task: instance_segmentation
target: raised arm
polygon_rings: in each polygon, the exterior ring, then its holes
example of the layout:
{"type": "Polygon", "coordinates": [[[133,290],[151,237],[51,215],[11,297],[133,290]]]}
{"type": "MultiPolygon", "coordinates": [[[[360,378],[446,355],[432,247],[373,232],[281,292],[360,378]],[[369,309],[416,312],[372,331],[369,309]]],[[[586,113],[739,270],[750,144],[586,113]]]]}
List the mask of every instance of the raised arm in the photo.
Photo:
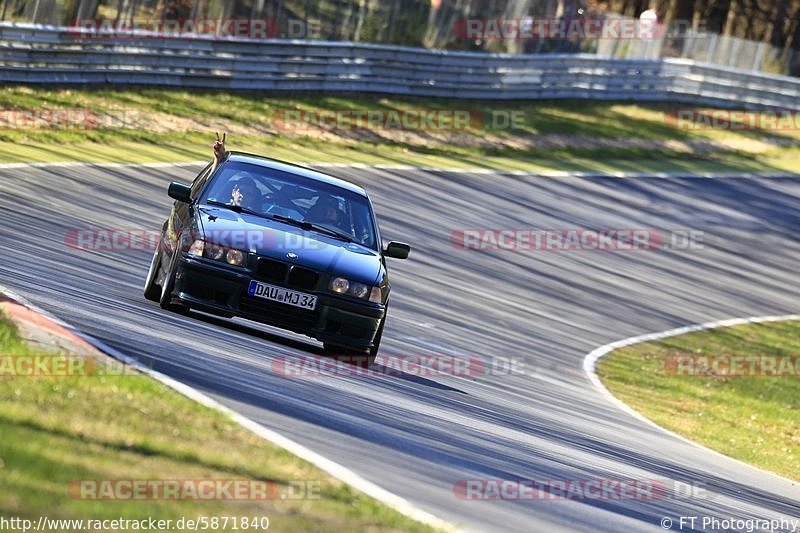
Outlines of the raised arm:
{"type": "Polygon", "coordinates": [[[216,140],[213,145],[214,167],[218,166],[220,162],[224,159],[227,153],[225,146],[226,137],[226,133],[223,133],[221,138],[219,132],[216,132],[216,140]]]}

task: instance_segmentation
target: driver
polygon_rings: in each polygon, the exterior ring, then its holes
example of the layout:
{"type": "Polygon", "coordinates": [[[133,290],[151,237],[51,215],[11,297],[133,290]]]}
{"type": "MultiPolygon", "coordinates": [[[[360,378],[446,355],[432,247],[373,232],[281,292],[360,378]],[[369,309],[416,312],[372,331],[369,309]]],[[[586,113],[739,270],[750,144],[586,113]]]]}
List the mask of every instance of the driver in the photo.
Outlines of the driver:
{"type": "Polygon", "coordinates": [[[245,177],[231,180],[228,185],[231,186],[229,204],[253,210],[260,210],[263,205],[263,196],[252,177],[247,176],[245,177]]]}
{"type": "Polygon", "coordinates": [[[331,196],[325,196],[321,195],[310,209],[308,213],[308,219],[315,223],[337,227],[341,227],[341,212],[338,205],[339,203],[337,199],[331,196]]]}

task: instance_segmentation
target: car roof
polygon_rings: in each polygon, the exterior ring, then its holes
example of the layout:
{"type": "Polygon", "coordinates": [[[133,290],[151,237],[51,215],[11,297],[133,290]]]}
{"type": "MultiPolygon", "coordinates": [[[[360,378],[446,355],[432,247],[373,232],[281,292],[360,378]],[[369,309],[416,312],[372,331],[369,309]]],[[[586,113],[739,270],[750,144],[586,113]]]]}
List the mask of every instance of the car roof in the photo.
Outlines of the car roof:
{"type": "Polygon", "coordinates": [[[306,178],[319,181],[331,185],[340,187],[367,197],[365,189],[353,183],[309,168],[283,161],[248,153],[230,151],[226,161],[237,162],[242,162],[289,173],[299,175],[306,178]]]}

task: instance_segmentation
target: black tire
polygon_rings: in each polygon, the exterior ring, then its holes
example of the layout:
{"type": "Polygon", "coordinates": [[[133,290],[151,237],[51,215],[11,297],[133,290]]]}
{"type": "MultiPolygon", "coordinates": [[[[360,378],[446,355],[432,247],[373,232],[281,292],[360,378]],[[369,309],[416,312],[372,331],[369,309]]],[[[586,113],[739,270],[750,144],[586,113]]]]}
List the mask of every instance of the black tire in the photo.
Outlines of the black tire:
{"type": "Polygon", "coordinates": [[[154,253],[145,283],[143,293],[145,298],[150,301],[159,302],[161,298],[162,291],[161,286],[157,284],[158,275],[160,271],[161,258],[161,253],[160,242],[157,249],[154,253]]]}
{"type": "Polygon", "coordinates": [[[172,295],[175,285],[175,281],[179,258],[179,250],[175,250],[173,254],[168,272],[165,275],[161,289],[159,303],[162,309],[173,311],[181,311],[185,309],[185,307],[171,302],[172,295]]]}
{"type": "Polygon", "coordinates": [[[368,369],[374,364],[379,350],[383,331],[386,320],[386,314],[384,314],[384,318],[382,319],[373,341],[373,347],[366,351],[354,349],[327,343],[324,344],[324,351],[326,355],[336,358],[340,356],[348,362],[362,368],[368,369]],[[352,360],[353,356],[357,356],[359,359],[352,360]]]}
{"type": "Polygon", "coordinates": [[[343,361],[360,368],[367,369],[373,365],[376,357],[370,353],[363,350],[354,349],[328,343],[324,343],[324,354],[338,361],[343,361]]]}
{"type": "Polygon", "coordinates": [[[373,363],[378,353],[382,337],[384,327],[386,320],[386,313],[382,320],[374,338],[372,347],[369,351],[369,354],[372,358],[373,363]]]}

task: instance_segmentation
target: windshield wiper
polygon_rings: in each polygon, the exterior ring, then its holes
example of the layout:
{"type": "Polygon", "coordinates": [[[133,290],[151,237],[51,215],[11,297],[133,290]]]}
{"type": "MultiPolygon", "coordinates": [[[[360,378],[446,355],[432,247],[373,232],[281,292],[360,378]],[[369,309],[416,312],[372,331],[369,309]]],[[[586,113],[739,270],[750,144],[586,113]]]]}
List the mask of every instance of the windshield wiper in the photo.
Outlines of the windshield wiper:
{"type": "Polygon", "coordinates": [[[227,208],[236,212],[248,214],[275,220],[307,230],[311,230],[327,234],[341,240],[348,242],[355,242],[354,239],[345,233],[326,226],[296,219],[287,216],[276,214],[263,213],[237,205],[221,202],[214,200],[208,200],[205,204],[227,208]]]}
{"type": "Polygon", "coordinates": [[[323,225],[315,224],[311,224],[313,229],[316,231],[326,233],[334,237],[347,242],[356,242],[353,238],[347,234],[343,232],[323,225]]]}
{"type": "Polygon", "coordinates": [[[347,242],[355,242],[354,239],[345,233],[326,226],[313,223],[308,221],[304,221],[281,215],[276,214],[272,214],[270,218],[292,225],[299,227],[306,230],[311,230],[326,234],[347,242]]]}
{"type": "Polygon", "coordinates": [[[244,207],[238,205],[230,204],[222,202],[215,200],[209,200],[205,202],[208,206],[209,205],[224,207],[234,211],[238,213],[243,213],[257,216],[265,218],[271,218],[272,215],[267,214],[244,207]]]}

